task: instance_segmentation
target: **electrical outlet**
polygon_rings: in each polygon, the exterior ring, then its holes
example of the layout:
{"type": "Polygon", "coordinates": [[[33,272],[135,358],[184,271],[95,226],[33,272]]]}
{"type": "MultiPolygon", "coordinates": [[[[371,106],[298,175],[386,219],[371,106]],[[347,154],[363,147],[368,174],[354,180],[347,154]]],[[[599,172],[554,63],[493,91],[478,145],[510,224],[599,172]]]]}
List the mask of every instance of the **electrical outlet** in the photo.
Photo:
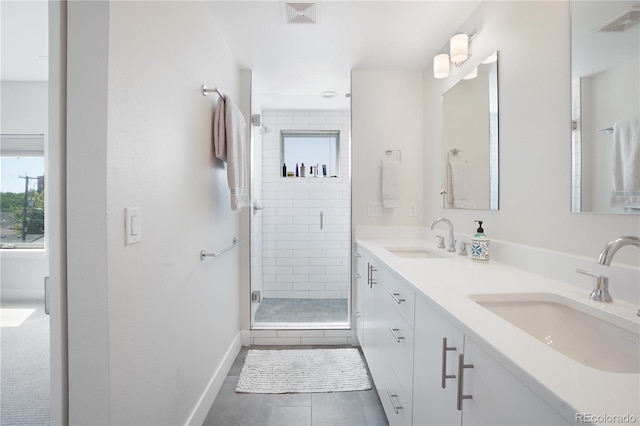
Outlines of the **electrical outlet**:
{"type": "Polygon", "coordinates": [[[382,216],[382,204],[383,203],[379,202],[370,201],[369,203],[368,201],[368,216],[371,217],[378,216],[382,216]]]}
{"type": "Polygon", "coordinates": [[[416,217],[418,215],[417,210],[417,204],[414,202],[408,204],[408,216],[412,217],[416,217]]]}

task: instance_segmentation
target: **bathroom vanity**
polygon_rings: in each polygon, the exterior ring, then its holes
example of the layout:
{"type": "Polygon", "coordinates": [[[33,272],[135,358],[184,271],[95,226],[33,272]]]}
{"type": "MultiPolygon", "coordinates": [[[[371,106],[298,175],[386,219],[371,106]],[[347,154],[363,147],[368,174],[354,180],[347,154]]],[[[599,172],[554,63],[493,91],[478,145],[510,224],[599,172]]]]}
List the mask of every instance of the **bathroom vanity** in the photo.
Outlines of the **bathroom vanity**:
{"type": "Polygon", "coordinates": [[[621,424],[638,424],[640,416],[640,362],[638,358],[638,335],[640,320],[636,315],[637,306],[623,302],[607,305],[592,303],[582,289],[496,262],[482,264],[473,262],[467,257],[436,249],[434,243],[419,239],[357,239],[353,261],[356,292],[354,313],[356,333],[391,425],[554,425],[584,423],[621,424]]]}

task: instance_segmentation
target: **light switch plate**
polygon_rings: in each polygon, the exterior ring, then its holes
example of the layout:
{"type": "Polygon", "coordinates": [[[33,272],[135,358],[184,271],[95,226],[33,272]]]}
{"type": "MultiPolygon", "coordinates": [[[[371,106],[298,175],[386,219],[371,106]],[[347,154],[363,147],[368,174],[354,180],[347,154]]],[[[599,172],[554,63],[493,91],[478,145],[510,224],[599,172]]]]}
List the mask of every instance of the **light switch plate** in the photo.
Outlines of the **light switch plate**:
{"type": "Polygon", "coordinates": [[[141,242],[142,240],[141,207],[133,207],[131,208],[125,208],[125,244],[129,245],[141,242]]]}

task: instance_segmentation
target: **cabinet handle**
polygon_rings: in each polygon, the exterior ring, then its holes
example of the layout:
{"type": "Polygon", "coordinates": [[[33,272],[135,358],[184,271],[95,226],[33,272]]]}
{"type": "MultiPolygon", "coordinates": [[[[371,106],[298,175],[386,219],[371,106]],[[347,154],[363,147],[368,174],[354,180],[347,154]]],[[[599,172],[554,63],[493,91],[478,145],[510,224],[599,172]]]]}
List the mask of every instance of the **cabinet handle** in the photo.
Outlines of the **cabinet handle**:
{"type": "Polygon", "coordinates": [[[400,336],[396,333],[400,330],[396,328],[392,328],[392,326],[389,326],[389,329],[395,339],[397,343],[400,343],[400,341],[406,339],[402,336],[400,336]]]}
{"type": "Polygon", "coordinates": [[[464,354],[460,353],[458,357],[458,380],[457,403],[457,410],[460,411],[462,410],[462,400],[467,399],[472,399],[472,395],[463,395],[463,377],[465,368],[474,368],[474,364],[464,364],[464,354]]]}
{"type": "Polygon", "coordinates": [[[456,374],[450,375],[446,374],[447,355],[447,351],[456,350],[456,347],[447,347],[447,338],[444,336],[442,346],[442,367],[441,386],[443,389],[446,388],[446,379],[456,378],[456,374]]]}
{"type": "Polygon", "coordinates": [[[390,401],[392,405],[393,409],[396,414],[399,414],[399,410],[403,409],[403,407],[401,406],[396,405],[394,398],[397,398],[398,396],[397,394],[393,394],[388,390],[387,389],[387,394],[390,401]]]}
{"type": "Polygon", "coordinates": [[[370,288],[373,288],[373,284],[378,284],[374,281],[373,272],[376,272],[377,270],[373,265],[369,264],[368,265],[368,283],[370,288]]]}
{"type": "Polygon", "coordinates": [[[394,293],[391,291],[389,291],[389,293],[394,300],[395,300],[397,304],[402,304],[400,303],[405,302],[405,299],[401,299],[397,296],[401,295],[398,293],[394,293]]]}
{"type": "Polygon", "coordinates": [[[356,279],[358,279],[362,278],[361,274],[357,273],[355,273],[353,274],[356,279]]]}
{"type": "Polygon", "coordinates": [[[359,253],[355,252],[353,254],[356,258],[360,258],[363,256],[359,253]]]}

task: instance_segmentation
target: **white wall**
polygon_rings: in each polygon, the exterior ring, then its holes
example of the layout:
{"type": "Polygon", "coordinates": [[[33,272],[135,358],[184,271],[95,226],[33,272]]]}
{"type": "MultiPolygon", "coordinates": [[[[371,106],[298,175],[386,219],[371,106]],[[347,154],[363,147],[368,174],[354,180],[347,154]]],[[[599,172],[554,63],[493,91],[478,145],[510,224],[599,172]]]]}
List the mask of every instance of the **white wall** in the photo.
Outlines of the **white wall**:
{"type": "MultiPolygon", "coordinates": [[[[472,234],[475,229],[474,219],[484,220],[485,233],[492,238],[584,256],[595,260],[605,243],[621,235],[639,235],[640,227],[638,216],[570,214],[571,180],[571,104],[569,2],[553,2],[483,2],[459,30],[470,32],[475,29],[478,34],[472,43],[473,56],[460,68],[452,67],[452,74],[448,79],[434,80],[431,66],[424,71],[425,136],[424,151],[424,223],[428,224],[439,215],[451,218],[458,232],[472,234]],[[466,211],[440,208],[440,165],[437,160],[441,141],[441,95],[483,58],[499,49],[500,149],[500,211],[466,211]]],[[[622,248],[615,261],[638,266],[640,256],[636,247],[622,248]]]]}
{"type": "MultiPolygon", "coordinates": [[[[271,131],[262,135],[263,147],[262,171],[263,233],[262,272],[263,298],[348,298],[349,283],[350,247],[350,114],[349,110],[263,110],[263,122],[271,131]],[[282,178],[282,167],[280,150],[282,130],[340,130],[339,143],[340,177],[330,177],[310,177],[310,164],[305,165],[307,177],[297,177],[282,178]],[[320,212],[322,212],[324,224],[320,230],[320,212]]],[[[287,171],[295,171],[295,164],[287,164],[287,171]]]]}
{"type": "Polygon", "coordinates": [[[69,2],[69,127],[68,144],[69,268],[68,281],[69,301],[70,423],[75,424],[181,424],[202,422],[226,371],[224,364],[239,346],[239,286],[240,250],[229,252],[224,258],[199,260],[200,249],[214,251],[227,247],[239,232],[239,214],[231,211],[225,165],[212,156],[211,128],[216,95],[202,96],[199,85],[216,86],[237,103],[240,96],[239,71],[229,50],[214,27],[207,5],[196,2],[69,2]],[[124,208],[142,208],[142,243],[126,246],[124,231],[124,208]]]}
{"type": "MultiPolygon", "coordinates": [[[[422,225],[423,185],[422,179],[423,161],[423,121],[422,74],[417,71],[352,70],[352,189],[352,216],[353,226],[364,225],[422,225]],[[390,158],[385,154],[385,150],[401,150],[400,195],[400,208],[383,209],[382,216],[368,216],[368,202],[373,201],[381,202],[381,161],[390,158]],[[416,217],[408,217],[409,203],[416,203],[418,212],[416,217]]],[[[440,158],[439,154],[428,153],[436,161],[440,158]]]]}
{"type": "MultiPolygon", "coordinates": [[[[0,85],[1,112],[0,123],[0,134],[47,134],[48,121],[47,117],[48,111],[47,104],[48,82],[12,82],[2,81],[0,85]]],[[[48,251],[45,245],[45,250],[2,250],[0,257],[1,266],[0,291],[3,300],[30,299],[42,299],[44,295],[43,289],[44,277],[48,275],[48,251]]]]}

